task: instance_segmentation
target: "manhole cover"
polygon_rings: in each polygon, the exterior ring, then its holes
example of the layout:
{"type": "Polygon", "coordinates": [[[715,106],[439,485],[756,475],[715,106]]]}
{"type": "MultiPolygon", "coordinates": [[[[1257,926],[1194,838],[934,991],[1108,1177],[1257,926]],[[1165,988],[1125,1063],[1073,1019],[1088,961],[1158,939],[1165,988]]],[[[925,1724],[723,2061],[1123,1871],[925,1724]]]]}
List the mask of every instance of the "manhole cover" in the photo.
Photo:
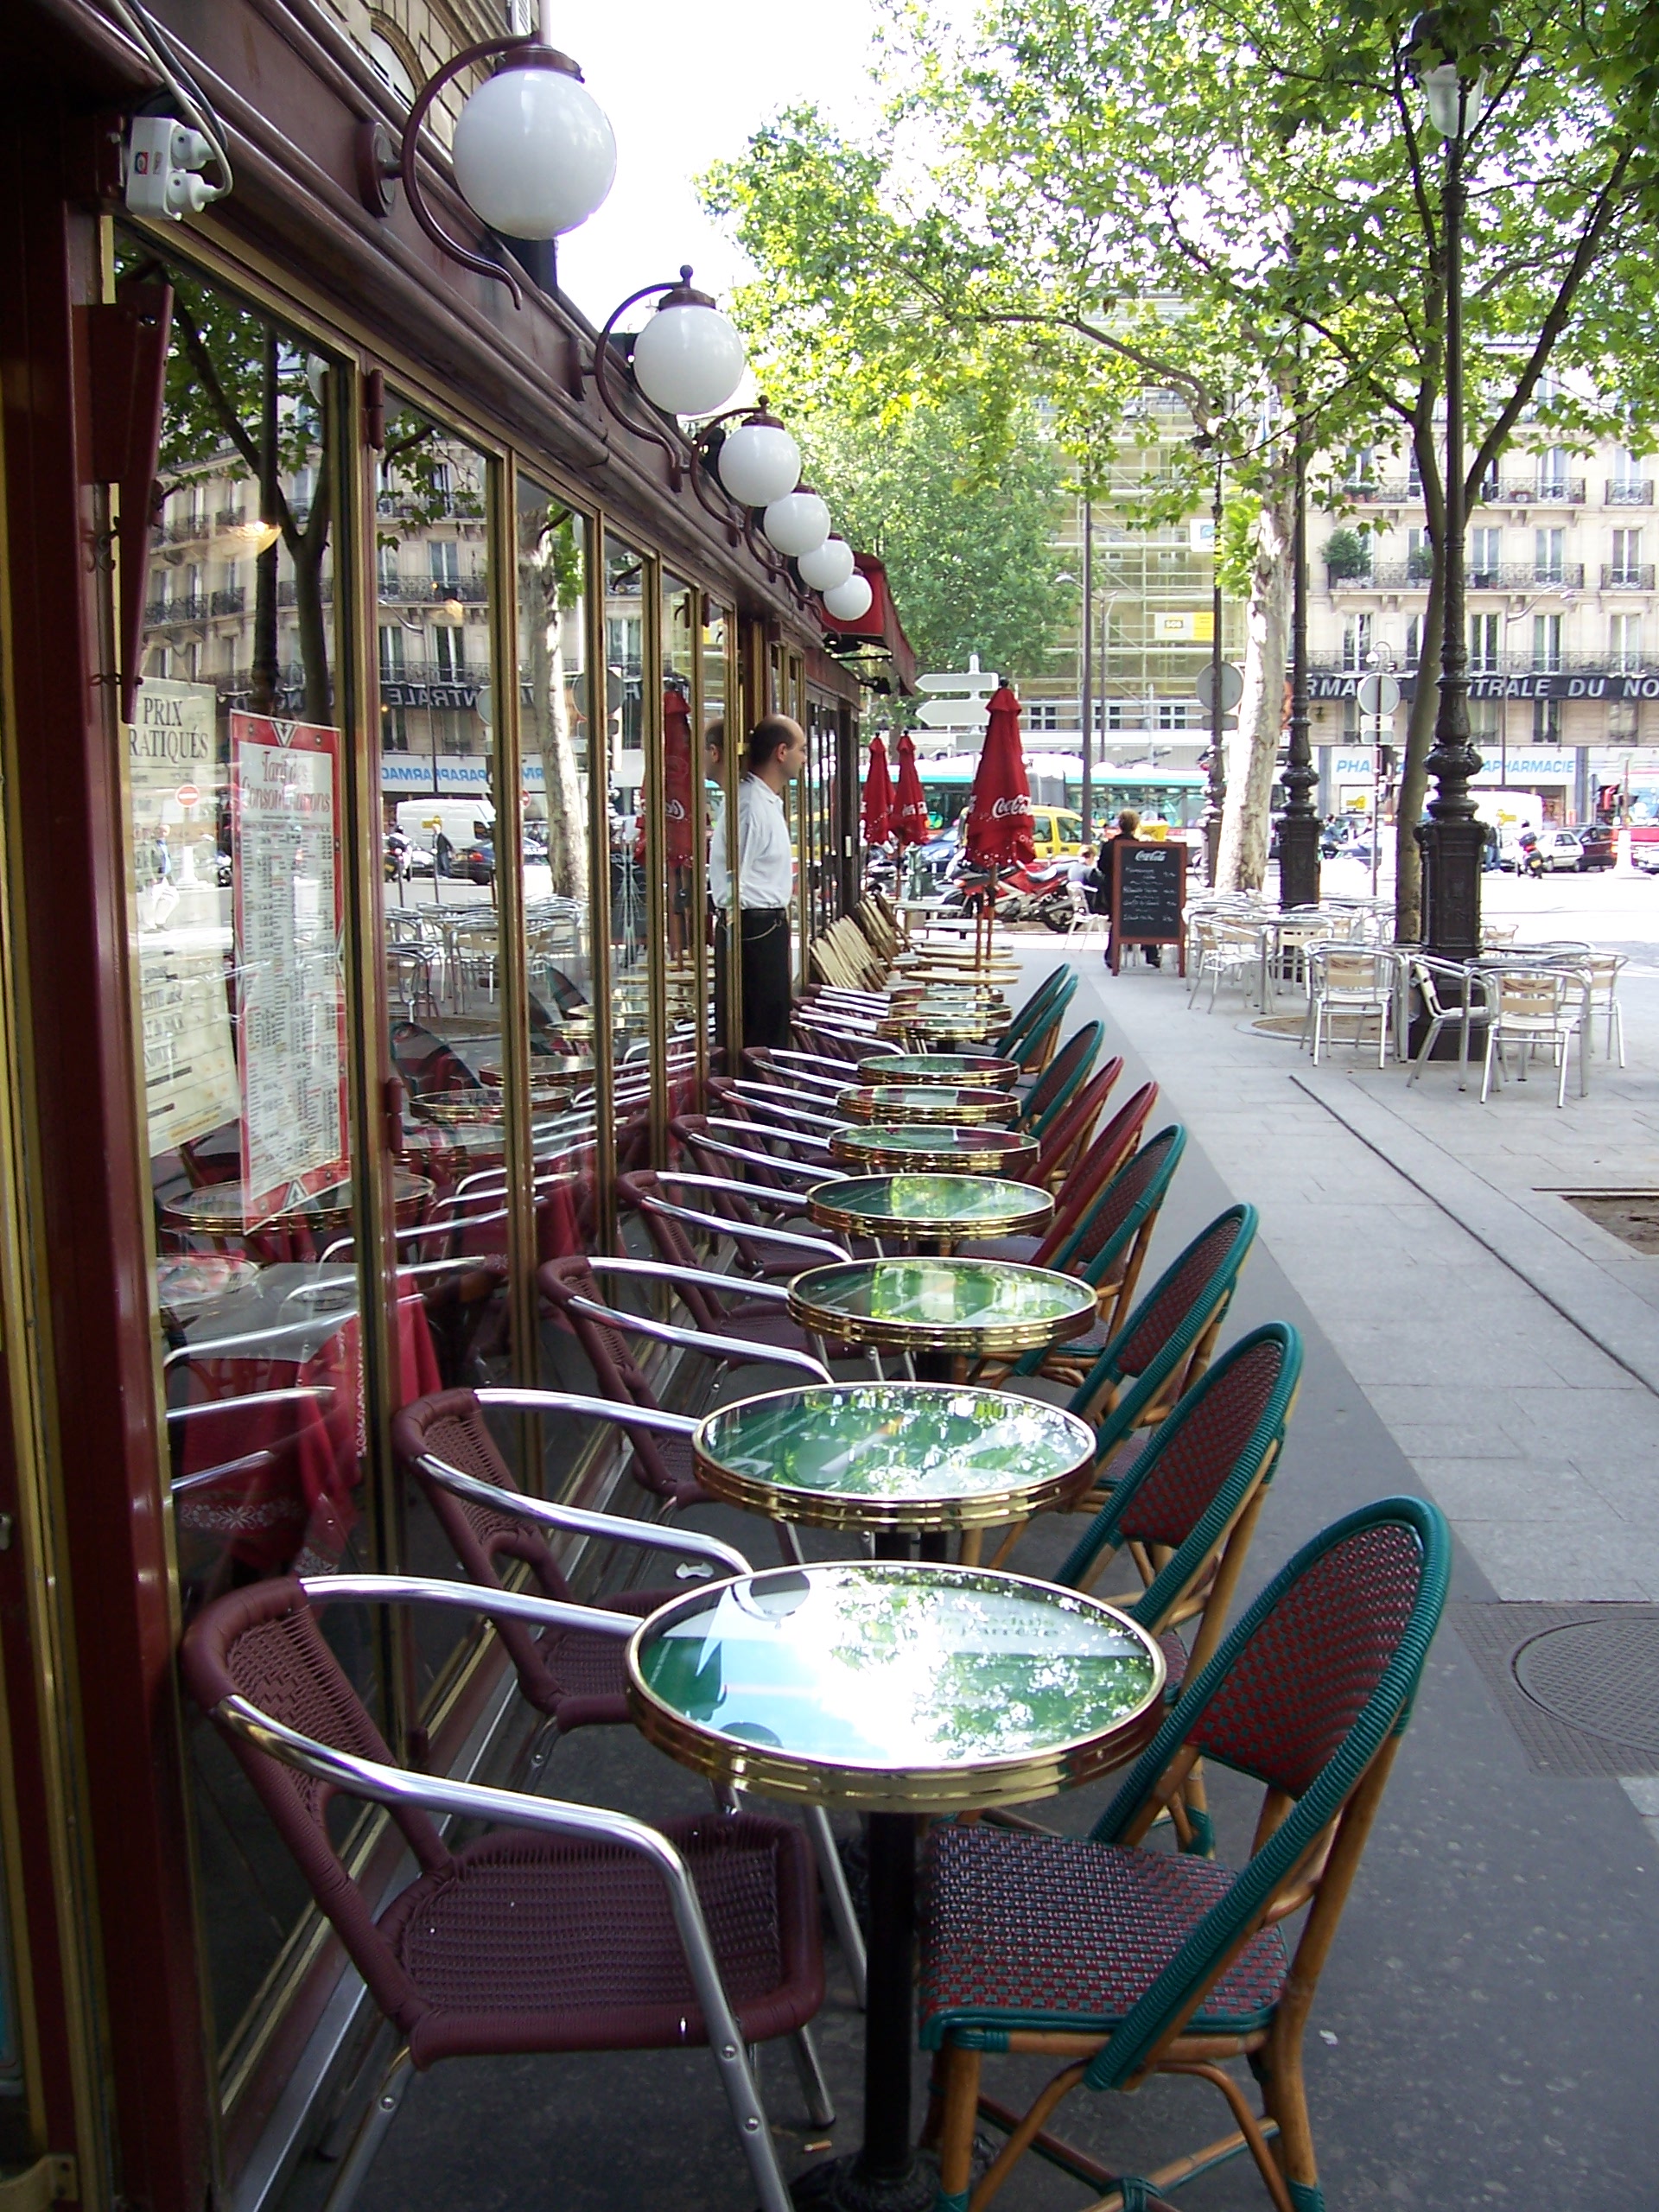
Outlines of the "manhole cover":
{"type": "Polygon", "coordinates": [[[1527,1642],[1515,1654],[1510,1664],[1520,1686],[1537,1706],[1571,1726],[1608,1740],[1659,1755],[1659,1618],[1577,1622],[1549,1630],[1527,1642]]]}

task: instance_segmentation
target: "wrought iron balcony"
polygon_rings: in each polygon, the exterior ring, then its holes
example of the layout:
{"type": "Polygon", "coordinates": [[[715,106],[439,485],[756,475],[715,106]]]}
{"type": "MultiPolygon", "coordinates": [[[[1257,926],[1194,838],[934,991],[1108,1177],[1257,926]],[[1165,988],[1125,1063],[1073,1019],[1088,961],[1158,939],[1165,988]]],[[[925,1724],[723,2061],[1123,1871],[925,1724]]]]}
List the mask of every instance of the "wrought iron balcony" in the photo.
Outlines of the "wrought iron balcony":
{"type": "Polygon", "coordinates": [[[213,591],[210,599],[211,613],[215,617],[239,615],[245,610],[246,593],[241,586],[213,591]]]}
{"type": "MultiPolygon", "coordinates": [[[[1524,563],[1469,565],[1465,574],[1465,588],[1471,592],[1562,590],[1583,588],[1586,567],[1580,563],[1524,563]]],[[[1418,590],[1427,592],[1430,573],[1424,563],[1409,561],[1402,563],[1374,563],[1369,571],[1357,575],[1338,575],[1327,568],[1327,588],[1331,592],[1418,590]]]]}
{"type": "Polygon", "coordinates": [[[1605,504],[1610,505],[1649,505],[1653,503],[1653,481],[1648,479],[1608,480],[1605,488],[1605,504]]]}
{"type": "Polygon", "coordinates": [[[210,603],[207,595],[195,594],[149,602],[145,610],[146,627],[162,627],[203,622],[207,619],[210,603]]]}
{"type": "MultiPolygon", "coordinates": [[[[276,588],[276,602],[279,607],[293,607],[297,602],[297,588],[294,579],[279,579],[276,588]]],[[[321,603],[327,605],[332,604],[334,594],[334,581],[332,575],[325,575],[320,581],[321,603]]]]}
{"type": "Polygon", "coordinates": [[[1653,592],[1655,586],[1656,568],[1654,563],[1605,563],[1601,569],[1601,587],[1605,590],[1653,592]]]}

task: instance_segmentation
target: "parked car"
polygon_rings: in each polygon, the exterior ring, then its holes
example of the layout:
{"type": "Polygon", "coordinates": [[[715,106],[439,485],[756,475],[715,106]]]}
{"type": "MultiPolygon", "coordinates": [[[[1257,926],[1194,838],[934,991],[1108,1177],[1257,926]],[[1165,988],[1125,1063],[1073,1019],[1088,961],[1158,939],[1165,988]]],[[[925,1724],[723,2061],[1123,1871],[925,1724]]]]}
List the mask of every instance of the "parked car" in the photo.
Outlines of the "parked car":
{"type": "Polygon", "coordinates": [[[1543,872],[1577,871],[1582,864],[1581,833],[1578,830],[1547,824],[1535,830],[1529,829],[1503,838],[1500,843],[1500,867],[1512,872],[1541,872],[1531,863],[1535,855],[1543,872]]]}
{"type": "Polygon", "coordinates": [[[463,841],[455,847],[451,859],[449,870],[450,875],[480,885],[487,885],[493,882],[495,871],[495,858],[493,841],[474,837],[463,841]]]}
{"type": "Polygon", "coordinates": [[[1610,824],[1598,823],[1578,830],[1580,849],[1579,866],[1581,872],[1590,872],[1612,868],[1617,860],[1617,836],[1610,824]]]}

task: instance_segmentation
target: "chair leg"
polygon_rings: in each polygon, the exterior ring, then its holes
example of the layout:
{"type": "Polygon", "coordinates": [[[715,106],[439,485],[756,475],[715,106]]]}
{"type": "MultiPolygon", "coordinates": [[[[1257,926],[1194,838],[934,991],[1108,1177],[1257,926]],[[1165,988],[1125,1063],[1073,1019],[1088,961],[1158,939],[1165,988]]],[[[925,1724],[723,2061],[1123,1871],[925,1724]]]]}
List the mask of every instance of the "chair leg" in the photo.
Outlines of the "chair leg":
{"type": "Polygon", "coordinates": [[[338,2171],[326,2200],[324,2212],[348,2212],[391,2126],[412,2079],[414,2067],[406,2045],[397,2051],[383,2076],[338,2171]]]}
{"type": "Polygon", "coordinates": [[[976,2120],[981,2062],[979,2053],[947,2045],[942,2055],[944,2106],[939,2148],[939,2190],[934,2212],[967,2212],[972,2178],[973,2143],[976,2120]]]}
{"type": "Polygon", "coordinates": [[[810,2121],[815,2127],[828,2127],[835,2125],[836,2110],[810,2028],[804,2025],[790,2037],[790,2046],[810,2121]]]}
{"type": "Polygon", "coordinates": [[[867,1992],[867,1957],[865,1942],[827,1814],[820,1806],[808,1809],[807,1822],[818,1866],[821,1883],[853,1985],[855,2005],[860,2011],[865,2010],[867,1992]]]}

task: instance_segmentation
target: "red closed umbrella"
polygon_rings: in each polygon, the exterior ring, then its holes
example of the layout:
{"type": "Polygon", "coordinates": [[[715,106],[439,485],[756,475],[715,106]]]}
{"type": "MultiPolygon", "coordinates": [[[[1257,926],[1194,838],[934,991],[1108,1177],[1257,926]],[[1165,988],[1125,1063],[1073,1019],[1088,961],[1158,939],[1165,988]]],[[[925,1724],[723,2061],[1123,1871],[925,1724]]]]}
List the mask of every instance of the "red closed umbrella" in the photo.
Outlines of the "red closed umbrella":
{"type": "Polygon", "coordinates": [[[908,731],[900,734],[898,743],[898,775],[893,816],[893,834],[900,846],[926,842],[930,835],[928,811],[918,767],[914,743],[908,731]]]}
{"type": "Polygon", "coordinates": [[[1014,693],[1004,684],[989,700],[988,730],[974,784],[964,830],[964,847],[971,863],[992,871],[1034,858],[1032,807],[1020,731],[1020,705],[1014,693]]]}
{"type": "Polygon", "coordinates": [[[668,868],[689,867],[692,857],[692,752],[689,700],[677,690],[665,687],[664,699],[664,857],[668,868]]]}
{"type": "Polygon", "coordinates": [[[880,735],[872,736],[862,804],[862,827],[865,842],[871,845],[885,845],[893,836],[892,812],[892,788],[885,747],[880,735]]]}

